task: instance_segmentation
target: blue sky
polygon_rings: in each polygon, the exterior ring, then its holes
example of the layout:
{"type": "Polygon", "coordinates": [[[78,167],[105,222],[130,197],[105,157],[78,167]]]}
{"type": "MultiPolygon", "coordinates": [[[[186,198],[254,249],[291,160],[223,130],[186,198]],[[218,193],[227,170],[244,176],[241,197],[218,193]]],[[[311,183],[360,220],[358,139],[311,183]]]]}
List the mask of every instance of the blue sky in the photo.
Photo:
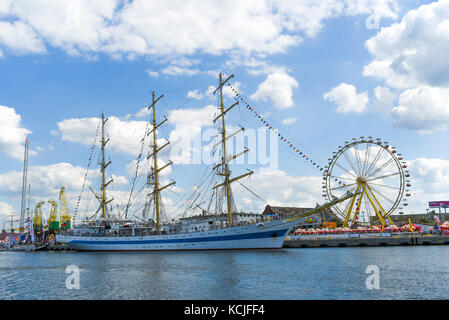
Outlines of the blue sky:
{"type": "MultiPolygon", "coordinates": [[[[32,152],[29,160],[32,208],[39,199],[54,200],[60,187],[66,183],[71,209],[80,190],[93,137],[91,119],[105,114],[116,119],[116,125],[125,130],[134,122],[142,125],[152,117],[136,115],[151,101],[151,91],[165,95],[158,105],[159,120],[168,115],[170,120],[159,132],[161,137],[169,138],[190,130],[184,121],[197,110],[201,119],[199,127],[207,129],[207,107],[217,102],[207,94],[209,86],[217,86],[218,72],[235,75],[231,82],[251,105],[305,153],[323,166],[338,146],[353,137],[368,136],[379,137],[396,147],[408,162],[413,184],[409,212],[423,212],[429,200],[448,200],[446,181],[449,174],[449,155],[445,148],[449,115],[447,103],[449,78],[447,56],[449,49],[447,34],[449,5],[447,1],[323,1],[319,7],[314,1],[249,2],[244,4],[228,1],[202,6],[192,0],[172,7],[158,1],[150,3],[119,0],[60,2],[16,0],[4,2],[0,7],[0,105],[4,111],[1,125],[0,211],[4,215],[20,209],[23,140],[28,131],[32,152]],[[369,25],[369,17],[378,17],[379,25],[369,25]]],[[[278,169],[272,172],[257,172],[248,182],[267,203],[278,205],[312,206],[322,201],[320,172],[279,141],[278,169]]],[[[108,154],[113,162],[109,173],[119,177],[112,189],[124,192],[116,196],[122,206],[132,180],[128,166],[139,151],[131,151],[143,133],[118,134],[108,154]]],[[[180,195],[188,191],[199,170],[197,165],[177,164],[165,179],[176,179],[178,189],[166,195],[169,208],[180,195]]],[[[229,125],[257,130],[260,123],[242,105],[229,114],[229,125]]],[[[238,206],[259,210],[266,204],[239,191],[238,206]]],[[[258,171],[261,166],[244,166],[232,168],[236,175],[249,167],[258,171]]],[[[89,177],[94,186],[96,177],[89,177]]],[[[229,95],[225,102],[233,103],[229,95]]]]}

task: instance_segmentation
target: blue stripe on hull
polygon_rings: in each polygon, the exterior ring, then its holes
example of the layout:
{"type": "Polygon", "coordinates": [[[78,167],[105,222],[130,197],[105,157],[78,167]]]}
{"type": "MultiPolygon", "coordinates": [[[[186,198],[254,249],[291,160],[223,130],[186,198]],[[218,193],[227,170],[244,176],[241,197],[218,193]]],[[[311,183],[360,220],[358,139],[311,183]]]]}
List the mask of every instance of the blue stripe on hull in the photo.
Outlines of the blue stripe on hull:
{"type": "Polygon", "coordinates": [[[209,237],[187,238],[170,239],[148,240],[130,240],[126,241],[114,240],[105,241],[99,240],[73,240],[68,244],[81,244],[86,245],[90,244],[97,245],[117,245],[124,244],[122,245],[140,244],[138,245],[147,244],[157,244],[180,243],[209,242],[222,241],[245,240],[256,239],[284,237],[289,230],[290,229],[284,229],[280,230],[271,231],[245,234],[219,236],[209,237]]]}

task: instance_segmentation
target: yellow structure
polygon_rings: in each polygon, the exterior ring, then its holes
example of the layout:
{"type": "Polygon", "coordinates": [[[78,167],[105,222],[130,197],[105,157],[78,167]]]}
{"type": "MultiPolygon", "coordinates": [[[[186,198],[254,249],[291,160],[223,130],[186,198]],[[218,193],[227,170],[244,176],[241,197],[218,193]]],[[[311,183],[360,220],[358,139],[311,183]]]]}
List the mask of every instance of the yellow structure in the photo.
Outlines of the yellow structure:
{"type": "Polygon", "coordinates": [[[47,223],[49,227],[49,230],[58,230],[59,228],[59,222],[57,216],[57,202],[53,200],[49,200],[48,202],[52,205],[49,218],[47,223]]]}
{"type": "Polygon", "coordinates": [[[41,208],[45,201],[40,201],[36,206],[34,212],[33,222],[34,230],[40,230],[43,223],[42,218],[42,210],[41,208]]]}
{"type": "Polygon", "coordinates": [[[408,219],[409,221],[409,229],[412,233],[414,231],[412,223],[410,218],[408,219]]]}
{"type": "Polygon", "coordinates": [[[353,194],[349,193],[344,196],[338,199],[336,199],[328,203],[326,203],[313,209],[294,217],[287,220],[287,222],[289,222],[300,219],[301,218],[308,217],[316,213],[331,207],[335,205],[358,195],[357,193],[353,194]]]}
{"type": "Polygon", "coordinates": [[[353,207],[357,196],[360,190],[362,192],[358,201],[358,205],[356,209],[356,214],[360,210],[360,206],[362,197],[366,196],[380,221],[383,227],[388,226],[386,219],[392,225],[394,224],[389,216],[388,216],[380,202],[370,187],[365,179],[359,177],[356,181],[357,185],[356,192],[351,202],[344,221],[343,227],[347,227],[351,216],[353,207]]]}
{"type": "Polygon", "coordinates": [[[71,217],[69,213],[65,192],[65,187],[61,187],[59,196],[60,206],[60,220],[61,228],[68,229],[71,227],[71,217]]]}

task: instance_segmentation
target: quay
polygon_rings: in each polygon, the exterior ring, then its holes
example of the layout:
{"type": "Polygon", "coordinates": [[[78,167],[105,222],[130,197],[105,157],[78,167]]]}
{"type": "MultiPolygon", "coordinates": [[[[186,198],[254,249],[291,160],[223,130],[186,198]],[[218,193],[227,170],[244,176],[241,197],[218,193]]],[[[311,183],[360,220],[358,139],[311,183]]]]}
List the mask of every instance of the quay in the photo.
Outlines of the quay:
{"type": "Polygon", "coordinates": [[[427,234],[398,234],[358,235],[350,234],[352,235],[334,235],[312,236],[292,236],[287,238],[284,242],[284,248],[306,248],[329,247],[362,247],[385,246],[397,246],[440,245],[449,245],[449,235],[427,234]]]}

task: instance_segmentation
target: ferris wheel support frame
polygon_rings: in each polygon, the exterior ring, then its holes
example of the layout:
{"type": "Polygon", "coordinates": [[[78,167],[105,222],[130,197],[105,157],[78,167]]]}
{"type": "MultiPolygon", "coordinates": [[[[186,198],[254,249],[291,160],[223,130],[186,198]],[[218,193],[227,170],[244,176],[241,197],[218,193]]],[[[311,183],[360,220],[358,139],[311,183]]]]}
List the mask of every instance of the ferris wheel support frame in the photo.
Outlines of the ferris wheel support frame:
{"type": "MultiPolygon", "coordinates": [[[[368,221],[364,222],[371,224],[370,212],[372,208],[379,221],[385,228],[388,224],[395,225],[389,215],[400,205],[401,200],[407,201],[403,198],[405,190],[407,197],[410,196],[409,191],[404,188],[410,186],[409,180],[405,181],[405,177],[409,177],[408,171],[402,169],[407,167],[400,154],[396,155],[397,151],[394,147],[389,146],[387,141],[384,146],[378,137],[376,141],[362,137],[361,141],[353,138],[354,141],[347,142],[343,147],[339,146],[338,152],[334,152],[333,156],[330,160],[323,178],[323,188],[326,192],[323,196],[330,199],[335,198],[334,192],[338,189],[350,188],[349,192],[356,191],[350,202],[344,209],[337,208],[343,221],[343,227],[347,227],[351,222],[358,222],[363,197],[366,196],[365,204],[368,217],[368,221]],[[377,184],[372,181],[377,180],[390,178],[396,175],[399,175],[398,187],[381,184],[377,184]],[[381,191],[371,188],[369,184],[397,190],[393,200],[381,191]],[[384,207],[375,192],[393,205],[384,207]],[[355,162],[351,161],[349,153],[345,153],[352,148],[354,149],[355,162]],[[333,169],[344,170],[343,176],[336,175],[332,175],[333,169]],[[389,156],[388,160],[384,162],[379,166],[375,166],[383,156],[389,156]],[[383,171],[388,169],[393,164],[393,173],[386,172],[382,175],[383,171]],[[366,151],[359,150],[358,145],[366,144],[366,151]],[[340,180],[339,185],[332,187],[333,181],[340,180]],[[373,146],[379,146],[379,150],[374,154],[373,146]],[[346,159],[347,164],[337,162],[341,159],[346,159]],[[357,205],[354,213],[354,205],[357,205]],[[345,174],[349,174],[349,176],[344,177],[345,174]],[[341,187],[342,180],[343,178],[344,182],[341,187]],[[345,168],[349,164],[350,168],[345,168]],[[353,183],[346,181],[351,180],[353,183]]],[[[408,205],[404,202],[404,206],[408,205]]]]}

